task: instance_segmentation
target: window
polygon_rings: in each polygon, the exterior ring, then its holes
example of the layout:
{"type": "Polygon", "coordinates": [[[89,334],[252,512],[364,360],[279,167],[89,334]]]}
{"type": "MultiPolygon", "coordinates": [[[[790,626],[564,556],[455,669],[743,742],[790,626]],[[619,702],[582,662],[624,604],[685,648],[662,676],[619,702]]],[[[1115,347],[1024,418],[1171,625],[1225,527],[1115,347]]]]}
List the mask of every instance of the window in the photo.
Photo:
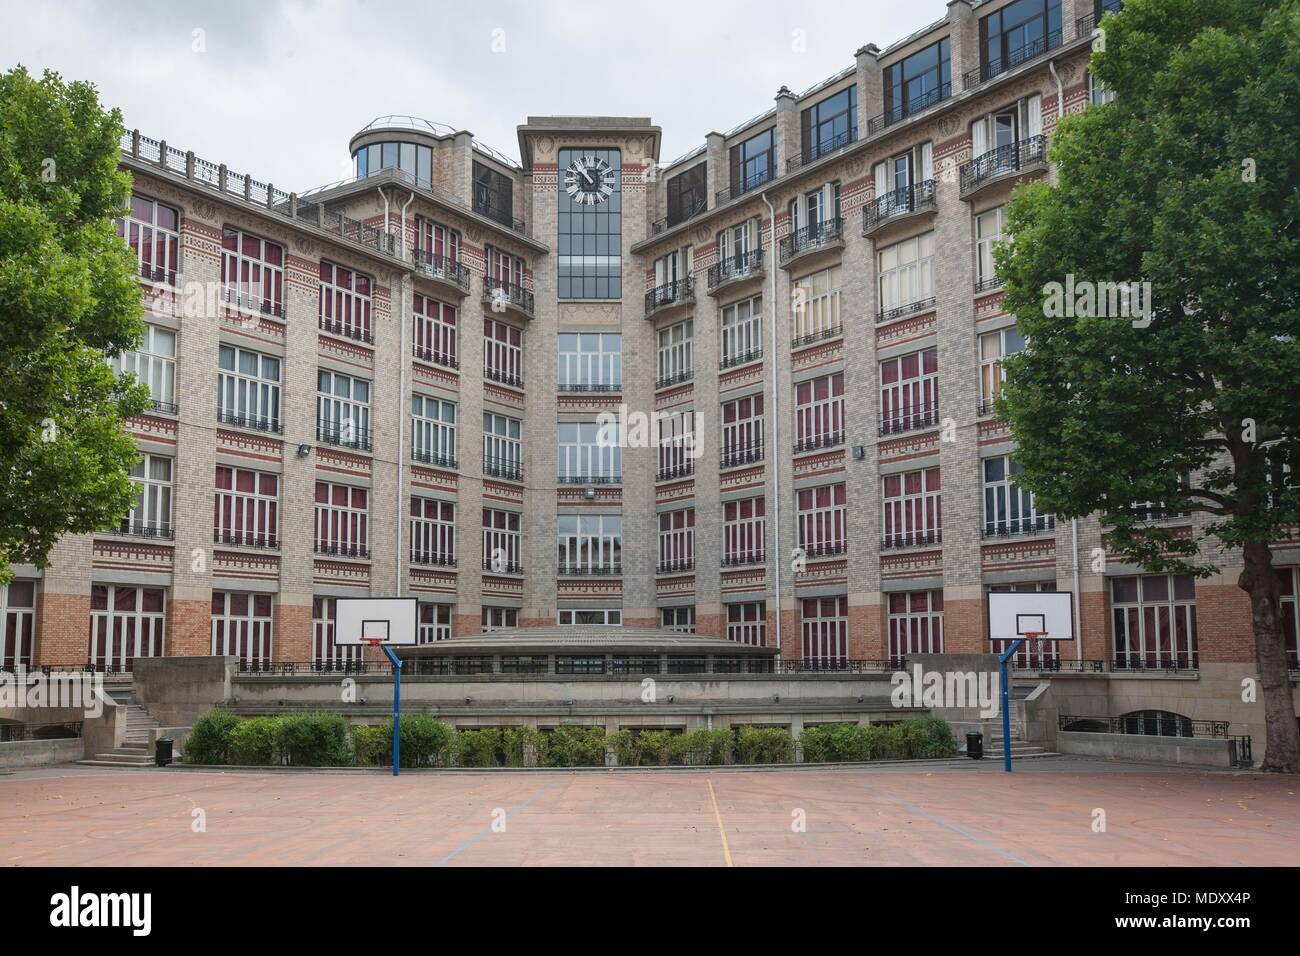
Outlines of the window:
{"type": "Polygon", "coordinates": [[[791,234],[783,241],[782,252],[783,260],[798,251],[819,248],[828,241],[841,237],[841,191],[839,182],[830,182],[816,189],[797,196],[791,200],[788,207],[791,223],[791,234]]]}
{"type": "Polygon", "coordinates": [[[1090,104],[1098,106],[1111,102],[1115,99],[1115,93],[1102,81],[1096,78],[1092,71],[1086,71],[1088,87],[1088,100],[1090,104]]]}
{"type": "Polygon", "coordinates": [[[895,123],[951,95],[950,39],[946,37],[884,69],[884,107],[883,126],[895,123]]]}
{"type": "Polygon", "coordinates": [[[277,433],[281,431],[280,408],[280,359],[222,344],[219,348],[218,403],[218,420],[225,423],[277,433]]]}
{"type": "Polygon", "coordinates": [[[495,509],[483,508],[482,514],[483,556],[483,569],[497,573],[521,573],[521,517],[519,513],[495,509]]]}
{"type": "Polygon", "coordinates": [[[178,410],[175,401],[175,378],[176,332],[157,326],[147,324],[143,343],[135,350],[110,357],[110,364],[117,372],[134,374],[139,381],[148,387],[154,410],[175,414],[178,410]]]}
{"type": "Polygon", "coordinates": [[[278,505],[279,475],[222,465],[216,467],[216,490],[214,512],[214,543],[273,548],[278,547],[278,505]]]}
{"type": "Polygon", "coordinates": [[[350,645],[335,646],[334,641],[337,609],[336,598],[313,597],[312,610],[312,661],[313,669],[320,670],[346,669],[350,665],[361,663],[363,647],[350,645]]]}
{"type": "Polygon", "coordinates": [[[119,525],[120,533],[150,537],[171,538],[172,484],[173,458],[146,453],[131,469],[129,474],[135,489],[135,502],[119,525]]]}
{"type": "Polygon", "coordinates": [[[979,335],[981,378],[981,399],[978,411],[981,415],[991,413],[996,399],[1006,378],[1006,374],[1002,362],[1005,357],[1023,351],[1026,342],[1013,325],[1000,330],[979,335]]]}
{"type": "Polygon", "coordinates": [[[841,554],[845,552],[847,544],[846,487],[844,483],[797,490],[796,495],[798,538],[798,546],[805,556],[816,557],[841,554]]]}
{"type": "Polygon", "coordinates": [[[963,171],[963,186],[1019,169],[1024,161],[1045,159],[1045,145],[1042,134],[1041,95],[1034,93],[998,110],[977,118],[970,126],[972,162],[963,171]]]}
{"type": "Polygon", "coordinates": [[[31,666],[34,646],[35,614],[35,581],[14,580],[7,585],[0,585],[0,670],[12,671],[31,666]]]}
{"type": "Polygon", "coordinates": [[[327,261],[322,261],[320,267],[319,326],[327,332],[367,342],[373,342],[372,319],[371,279],[365,275],[327,261]]]}
{"type": "Polygon", "coordinates": [[[735,603],[726,605],[726,619],[727,623],[726,638],[737,643],[755,646],[762,646],[766,644],[766,601],[735,603]]]}
{"type": "Polygon", "coordinates": [[[213,591],[211,604],[212,616],[211,653],[215,656],[238,656],[240,667],[267,668],[272,661],[272,600],[270,594],[213,591]]]}
{"type": "Polygon", "coordinates": [[[317,441],[367,451],[371,450],[370,407],[370,382],[327,370],[319,370],[318,375],[318,404],[317,441]]]}
{"type": "Polygon", "coordinates": [[[412,143],[384,142],[361,147],[354,155],[356,175],[360,178],[376,175],[386,169],[394,169],[401,173],[407,181],[429,189],[431,182],[432,147],[412,143]]]}
{"type": "Polygon", "coordinates": [[[857,137],[857,94],[856,85],[852,85],[802,111],[801,120],[802,161],[807,164],[854,141],[857,137]]]}
{"type": "Polygon", "coordinates": [[[1189,576],[1157,574],[1114,578],[1111,582],[1112,616],[1115,650],[1115,668],[1120,669],[1163,668],[1195,668],[1199,667],[1194,580],[1189,576]]]}
{"type": "Polygon", "coordinates": [[[621,387],[621,333],[561,333],[558,337],[558,386],[560,391],[618,391],[621,387]]]}
{"type": "Polygon", "coordinates": [[[481,627],[483,632],[489,632],[504,629],[518,627],[518,609],[505,607],[483,607],[481,611],[481,627]]]}
{"type": "Polygon", "coordinates": [[[621,574],[621,540],[622,520],[620,515],[561,515],[558,519],[558,573],[563,574],[621,574]]]}
{"type": "Polygon", "coordinates": [[[762,461],[764,453],[764,396],[760,393],[723,403],[721,409],[723,447],[721,464],[722,468],[762,461]]]}
{"type": "Polygon", "coordinates": [[[702,162],[687,170],[667,179],[667,227],[672,227],[691,218],[707,207],[707,163],[702,162]]]}
{"type": "Polygon", "coordinates": [[[881,434],[892,434],[930,426],[938,422],[938,405],[937,346],[883,361],[880,365],[881,399],[881,434]]]}
{"type": "Polygon", "coordinates": [[[1280,625],[1285,643],[1288,669],[1295,670],[1300,667],[1300,613],[1298,613],[1298,595],[1300,595],[1300,571],[1293,567],[1275,568],[1280,597],[1280,625]]]}
{"type": "Polygon", "coordinates": [[[660,413],[656,416],[658,421],[658,451],[659,465],[657,475],[658,480],[674,479],[692,474],[697,453],[695,438],[695,416],[693,410],[680,413],[660,413]]]}
{"type": "MultiPolygon", "coordinates": [[[[1012,659],[1014,668],[1030,670],[1055,668],[1059,665],[1058,642],[1051,640],[1024,640],[1020,645],[1012,659]]],[[[1054,580],[1045,582],[990,586],[988,592],[1051,592],[1057,590],[1054,580]]],[[[993,653],[1002,654],[1012,642],[1007,640],[992,640],[993,653]]]]}
{"type": "Polygon", "coordinates": [[[513,183],[510,177],[491,168],[475,160],[472,165],[473,193],[473,211],[510,228],[514,228],[513,205],[513,183]]]}
{"type": "Polygon", "coordinates": [[[840,305],[841,267],[837,265],[796,280],[792,284],[793,320],[796,345],[837,335],[842,329],[840,305]]]}
{"type": "Polygon", "coordinates": [[[368,557],[368,490],[334,483],[317,481],[315,485],[315,516],[314,549],[315,553],[350,557],[368,557]]]}
{"type": "MultiPolygon", "coordinates": [[[[596,625],[621,626],[621,609],[560,609],[557,614],[557,623],[563,625],[596,625]]],[[[557,673],[563,673],[559,660],[557,658],[557,673]]],[[[602,673],[603,668],[591,672],[602,673]]],[[[581,671],[570,670],[569,673],[576,673],[581,671]]],[[[602,665],[604,660],[597,659],[602,665]]]]}
{"type": "Polygon", "coordinates": [[[222,279],[224,300],[239,307],[283,318],[283,276],[284,250],[282,246],[226,225],[223,229],[222,279]]]}
{"type": "Polygon", "coordinates": [[[604,201],[588,204],[581,189],[576,197],[569,195],[562,178],[558,185],[558,296],[562,299],[617,299],[621,297],[621,152],[616,149],[563,149],[558,150],[558,166],[561,171],[568,170],[577,163],[585,167],[601,163],[612,173],[611,188],[604,201]]]}
{"type": "Polygon", "coordinates": [[[410,560],[413,565],[455,566],[455,503],[412,496],[410,503],[410,560]]]}
{"type": "Polygon", "coordinates": [[[801,613],[802,663],[806,666],[834,668],[846,666],[848,658],[847,645],[847,596],[803,599],[801,603],[801,613]]]}
{"type": "Polygon", "coordinates": [[[621,481],[621,449],[618,443],[617,426],[605,426],[599,423],[584,423],[562,422],[558,426],[558,481],[562,483],[615,483],[621,481]]]}
{"type": "Polygon", "coordinates": [[[942,518],[939,467],[924,469],[886,476],[882,479],[884,503],[883,527],[884,531],[883,547],[888,548],[939,543],[941,539],[942,518]]]}
{"type": "Polygon", "coordinates": [[[687,320],[657,331],[658,349],[658,377],[657,386],[661,387],[690,379],[693,374],[693,320],[687,320]]]}
{"type": "Polygon", "coordinates": [[[485,476],[497,477],[515,481],[522,481],[522,462],[521,421],[485,411],[483,418],[484,468],[485,476]]]}
{"type": "Polygon", "coordinates": [[[488,288],[493,290],[493,312],[503,311],[508,303],[521,300],[525,282],[526,266],[524,259],[489,245],[485,247],[485,255],[487,264],[485,277],[488,288]]]}
{"type": "Polygon", "coordinates": [[[723,566],[729,566],[762,563],[765,559],[765,497],[759,496],[726,502],[723,505],[723,566]]]}
{"type": "Polygon", "coordinates": [[[890,593],[887,597],[887,621],[891,666],[897,669],[903,667],[903,659],[910,654],[943,653],[943,595],[941,590],[890,593]]]}
{"type": "Polygon", "coordinates": [[[1021,473],[1022,468],[1007,455],[983,459],[984,503],[984,537],[990,537],[1049,531],[1054,529],[1054,516],[1038,513],[1032,493],[1018,487],[1015,476],[1021,473]]]}
{"type": "Polygon", "coordinates": [[[136,256],[138,273],[143,278],[176,286],[180,240],[179,233],[179,212],[174,208],[144,197],[132,194],[127,215],[115,220],[116,231],[136,256]]]}
{"type": "Polygon", "coordinates": [[[419,359],[450,368],[458,368],[457,349],[457,312],[456,307],[425,296],[416,294],[412,296],[413,354],[419,359]]]}
{"type": "Polygon", "coordinates": [[[693,274],[693,246],[688,245],[680,249],[676,249],[656,259],[654,263],[654,287],[650,295],[648,309],[650,311],[661,306],[687,301],[688,293],[692,293],[693,287],[690,281],[693,274]]]}
{"type": "Polygon", "coordinates": [[[658,572],[675,572],[689,570],[694,567],[694,556],[695,512],[694,507],[659,513],[659,558],[657,568],[658,572]]]}
{"type": "Polygon", "coordinates": [[[89,661],[94,668],[116,671],[130,671],[132,658],[162,656],[164,652],[165,608],[164,589],[133,586],[92,584],[89,648],[89,661]]]}
{"type": "Polygon", "coordinates": [[[1002,239],[1004,223],[1004,208],[1000,206],[975,217],[976,283],[976,291],[983,291],[1001,284],[996,274],[993,253],[994,244],[1002,239]]]}
{"type": "Polygon", "coordinates": [[[759,358],[762,354],[762,296],[755,296],[726,306],[722,309],[721,330],[721,368],[726,368],[759,358]]]}
{"type": "Polygon", "coordinates": [[[842,372],[801,382],[795,386],[796,453],[838,445],[844,441],[844,376],[842,372]]]}
{"type": "Polygon", "coordinates": [[[452,605],[418,602],[417,645],[430,644],[450,639],[452,630],[451,617],[452,605]]]}
{"type": "Polygon", "coordinates": [[[724,280],[743,277],[762,271],[761,220],[757,216],[722,230],[717,238],[719,252],[718,263],[711,268],[710,287],[724,280]]]}
{"type": "Polygon", "coordinates": [[[775,128],[771,128],[748,139],[730,148],[730,174],[731,196],[734,197],[764,184],[776,175],[776,163],[775,128]]]}
{"type": "Polygon", "coordinates": [[[692,634],[696,633],[696,614],[694,606],[661,608],[661,626],[665,629],[692,634]]]}
{"type": "Polygon", "coordinates": [[[523,385],[522,330],[497,320],[484,318],[484,378],[516,387],[523,385]]]}
{"type": "Polygon", "coordinates": [[[417,259],[422,259],[441,272],[460,263],[461,240],[459,232],[424,217],[416,217],[416,239],[417,259]]]}
{"type": "Polygon", "coordinates": [[[456,450],[456,405],[452,402],[418,394],[412,396],[412,460],[454,469],[457,465],[456,450]]]}
{"type": "Polygon", "coordinates": [[[1060,45],[1062,39],[1061,0],[1016,0],[979,20],[981,62],[981,78],[986,80],[1060,45]]]}
{"type": "Polygon", "coordinates": [[[932,232],[886,247],[878,252],[880,318],[884,319],[925,307],[933,302],[934,294],[932,263],[934,236],[932,232]]]}
{"type": "Polygon", "coordinates": [[[918,209],[921,202],[934,199],[934,174],[931,141],[926,141],[876,164],[873,170],[875,197],[869,211],[877,222],[918,209]]]}

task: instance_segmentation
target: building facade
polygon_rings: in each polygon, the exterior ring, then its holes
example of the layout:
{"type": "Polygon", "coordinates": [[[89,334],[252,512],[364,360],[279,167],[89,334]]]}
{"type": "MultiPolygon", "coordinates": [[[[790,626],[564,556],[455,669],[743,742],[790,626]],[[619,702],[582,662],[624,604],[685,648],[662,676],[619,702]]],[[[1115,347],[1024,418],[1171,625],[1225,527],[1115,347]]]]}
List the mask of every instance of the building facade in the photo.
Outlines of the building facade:
{"type": "MultiPolygon", "coordinates": [[[[778,648],[781,659],[828,667],[928,653],[988,652],[985,596],[995,588],[1075,592],[1078,641],[1021,650],[1022,670],[1103,674],[1127,708],[1238,722],[1262,741],[1262,707],[1240,703],[1240,679],[1256,674],[1249,609],[1231,553],[1208,581],[1146,574],[1106,553],[1099,521],[1054,521],[1017,487],[1014,441],[992,412],[1004,356],[1024,346],[1004,309],[991,252],[1003,229],[1002,208],[1016,182],[1055,176],[1045,149],[1058,120],[1107,97],[1086,75],[1095,22],[1115,0],[952,0],[943,19],[884,50],[866,44],[849,67],[802,94],[780,89],[772,108],[669,164],[659,161],[660,130],[645,118],[531,117],[519,128],[519,163],[452,128],[397,115],[379,118],[351,139],[355,176],[340,184],[294,194],[132,131],[123,142],[122,166],[134,176],[133,205],[118,227],[139,258],[150,333],[138,351],[114,360],[150,385],[155,407],[131,423],[142,454],[137,504],[117,529],[60,540],[48,569],[23,568],[1,596],[3,665],[125,667],[137,656],[232,654],[249,663],[333,663],[333,601],[346,596],[417,595],[422,643],[511,628],[565,625],[656,627],[778,648]]],[[[1297,549],[1278,545],[1291,664],[1296,666],[1297,549]]],[[[1153,509],[1151,518],[1197,533],[1203,520],[1153,509]]]]}

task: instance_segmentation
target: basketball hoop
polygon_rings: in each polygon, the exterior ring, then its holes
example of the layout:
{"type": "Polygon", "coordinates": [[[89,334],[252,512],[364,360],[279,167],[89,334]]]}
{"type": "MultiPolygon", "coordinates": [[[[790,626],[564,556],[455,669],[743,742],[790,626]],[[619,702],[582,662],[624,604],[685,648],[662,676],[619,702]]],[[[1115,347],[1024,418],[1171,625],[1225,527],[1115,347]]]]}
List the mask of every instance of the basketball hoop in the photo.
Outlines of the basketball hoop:
{"type": "Polygon", "coordinates": [[[359,640],[363,643],[372,646],[379,646],[385,644],[385,638],[362,636],[359,640]]]}
{"type": "Polygon", "coordinates": [[[1046,631],[1025,631],[1022,637],[1027,641],[1038,641],[1043,639],[1047,633],[1046,631]]]}

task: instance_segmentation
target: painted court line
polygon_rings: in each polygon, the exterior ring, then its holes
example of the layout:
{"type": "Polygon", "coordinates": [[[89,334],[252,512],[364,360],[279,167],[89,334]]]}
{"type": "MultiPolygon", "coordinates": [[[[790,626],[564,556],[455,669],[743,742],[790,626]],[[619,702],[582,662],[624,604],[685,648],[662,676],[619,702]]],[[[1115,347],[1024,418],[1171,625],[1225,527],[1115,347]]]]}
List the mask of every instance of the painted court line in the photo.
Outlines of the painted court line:
{"type": "Polygon", "coordinates": [[[992,851],[1022,866],[1028,867],[1033,865],[1009,852],[976,836],[964,829],[939,817],[932,815],[919,806],[880,789],[864,784],[863,788],[868,792],[891,801],[921,816],[930,821],[960,835],[982,847],[992,851]]]}
{"type": "MultiPolygon", "coordinates": [[[[440,867],[446,864],[484,837],[494,832],[491,823],[488,826],[463,842],[434,863],[432,867],[440,867]]],[[[558,783],[550,783],[522,803],[507,812],[507,822],[512,815],[522,811],[542,796],[556,787],[558,783]]]]}
{"type": "Polygon", "coordinates": [[[711,778],[706,778],[710,797],[721,840],[726,867],[732,867],[734,866],[716,798],[711,778]]]}

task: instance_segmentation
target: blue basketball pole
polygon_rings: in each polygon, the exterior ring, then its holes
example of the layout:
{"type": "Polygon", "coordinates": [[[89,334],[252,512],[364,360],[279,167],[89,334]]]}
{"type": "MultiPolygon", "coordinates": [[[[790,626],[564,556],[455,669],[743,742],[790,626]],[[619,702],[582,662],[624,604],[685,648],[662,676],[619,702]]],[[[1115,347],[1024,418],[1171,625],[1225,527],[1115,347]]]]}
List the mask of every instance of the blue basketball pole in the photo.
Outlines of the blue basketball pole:
{"type": "Polygon", "coordinates": [[[1004,755],[1004,771],[1010,773],[1012,770],[1009,707],[1008,674],[1007,662],[1023,643],[1023,639],[1018,638],[1013,641],[1003,653],[999,655],[1004,755]]]}
{"type": "Polygon", "coordinates": [[[399,775],[400,753],[400,687],[402,663],[391,648],[386,644],[382,646],[394,669],[393,724],[393,736],[392,741],[393,763],[392,773],[395,777],[399,775]]]}

